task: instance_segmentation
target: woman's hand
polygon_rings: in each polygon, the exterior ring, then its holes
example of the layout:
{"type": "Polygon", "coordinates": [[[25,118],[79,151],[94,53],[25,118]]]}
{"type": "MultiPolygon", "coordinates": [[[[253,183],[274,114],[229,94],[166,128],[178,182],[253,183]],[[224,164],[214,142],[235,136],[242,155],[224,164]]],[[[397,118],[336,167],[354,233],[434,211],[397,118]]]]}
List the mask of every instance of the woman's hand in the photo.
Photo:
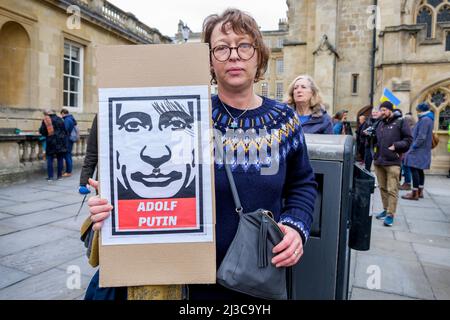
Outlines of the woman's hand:
{"type": "MultiPolygon", "coordinates": [[[[103,221],[108,218],[113,207],[114,206],[110,205],[106,199],[102,199],[98,196],[94,196],[89,198],[88,203],[90,215],[90,218],[93,222],[93,230],[95,231],[100,230],[103,225],[103,221]]],[[[98,181],[92,180],[94,179],[89,179],[89,185],[98,190],[98,181]]]]}
{"type": "Polygon", "coordinates": [[[282,241],[278,245],[274,247],[273,252],[276,256],[272,259],[272,263],[278,267],[288,267],[297,264],[300,258],[303,254],[303,245],[301,237],[299,233],[294,229],[288,226],[278,223],[279,226],[283,233],[285,234],[282,241]]]}

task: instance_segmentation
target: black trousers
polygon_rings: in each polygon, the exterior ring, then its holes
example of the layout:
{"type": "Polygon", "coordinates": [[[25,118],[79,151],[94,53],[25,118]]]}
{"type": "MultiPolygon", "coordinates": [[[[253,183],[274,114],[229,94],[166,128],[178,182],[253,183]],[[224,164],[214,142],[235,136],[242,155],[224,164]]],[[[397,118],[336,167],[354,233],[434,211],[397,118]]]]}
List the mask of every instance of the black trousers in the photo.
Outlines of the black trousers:
{"type": "Polygon", "coordinates": [[[411,167],[412,178],[413,182],[413,188],[418,190],[419,186],[422,187],[424,186],[424,179],[425,181],[424,171],[421,169],[411,167]]]}
{"type": "Polygon", "coordinates": [[[370,147],[366,147],[365,150],[364,155],[365,169],[370,172],[373,160],[372,152],[370,147]]]}

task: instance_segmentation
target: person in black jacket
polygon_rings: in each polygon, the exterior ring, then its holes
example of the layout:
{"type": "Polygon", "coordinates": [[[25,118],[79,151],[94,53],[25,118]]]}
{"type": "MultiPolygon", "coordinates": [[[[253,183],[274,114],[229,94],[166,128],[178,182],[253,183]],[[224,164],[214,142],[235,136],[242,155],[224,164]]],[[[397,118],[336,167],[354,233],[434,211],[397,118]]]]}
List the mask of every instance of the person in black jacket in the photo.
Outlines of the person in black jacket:
{"type": "Polygon", "coordinates": [[[357,150],[356,159],[357,161],[364,162],[365,148],[366,139],[367,137],[363,134],[363,130],[365,130],[367,126],[366,120],[366,116],[361,114],[358,118],[358,123],[356,131],[356,146],[357,150]]]}
{"type": "Polygon", "coordinates": [[[92,178],[95,170],[97,166],[98,158],[97,128],[97,116],[96,114],[93,120],[92,125],[87,142],[86,154],[84,160],[80,176],[80,182],[79,180],[80,190],[79,188],[80,193],[84,194],[88,193],[87,187],[89,178],[92,178]]]}
{"type": "Polygon", "coordinates": [[[53,110],[48,110],[44,112],[44,118],[41,125],[39,131],[41,135],[46,137],[46,148],[47,170],[48,176],[47,180],[52,182],[54,173],[53,170],[53,160],[57,157],[57,179],[62,180],[63,160],[64,156],[67,151],[66,138],[67,134],[65,128],[63,120],[57,116],[53,110]]]}
{"type": "Polygon", "coordinates": [[[377,127],[381,120],[381,114],[378,108],[373,108],[371,115],[363,125],[361,130],[363,135],[365,136],[365,146],[364,157],[365,169],[370,172],[372,167],[374,151],[374,147],[376,139],[376,131],[377,127]]]}
{"type": "Polygon", "coordinates": [[[377,177],[384,209],[381,213],[376,216],[377,219],[384,219],[384,225],[389,227],[393,225],[398,199],[399,185],[399,180],[401,161],[401,155],[409,150],[412,141],[412,137],[410,128],[401,117],[401,113],[395,112],[393,104],[387,101],[380,104],[380,110],[382,114],[382,120],[379,124],[376,130],[376,139],[374,159],[375,161],[375,170],[377,177]]]}

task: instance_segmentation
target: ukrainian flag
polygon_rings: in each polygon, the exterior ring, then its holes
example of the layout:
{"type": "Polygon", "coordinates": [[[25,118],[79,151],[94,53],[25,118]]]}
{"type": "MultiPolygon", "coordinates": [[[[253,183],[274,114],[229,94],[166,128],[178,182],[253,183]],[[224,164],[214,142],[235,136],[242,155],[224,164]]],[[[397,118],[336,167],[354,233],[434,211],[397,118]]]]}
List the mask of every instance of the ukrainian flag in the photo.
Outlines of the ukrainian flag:
{"type": "Polygon", "coordinates": [[[397,107],[399,106],[401,102],[389,89],[385,88],[384,87],[382,98],[381,96],[380,102],[390,101],[393,105],[397,107]]]}

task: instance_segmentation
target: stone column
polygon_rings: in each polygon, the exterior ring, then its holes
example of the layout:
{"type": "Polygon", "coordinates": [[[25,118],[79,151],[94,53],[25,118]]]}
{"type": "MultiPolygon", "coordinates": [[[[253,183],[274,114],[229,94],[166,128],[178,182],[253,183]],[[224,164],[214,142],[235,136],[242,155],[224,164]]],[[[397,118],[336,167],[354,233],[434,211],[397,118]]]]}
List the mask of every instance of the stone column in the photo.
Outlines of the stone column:
{"type": "Polygon", "coordinates": [[[33,162],[37,160],[38,156],[38,145],[37,147],[38,141],[34,140],[32,141],[30,141],[30,162],[33,162]]]}
{"type": "Polygon", "coordinates": [[[29,161],[30,157],[30,143],[28,141],[24,141],[23,144],[23,154],[21,160],[21,162],[25,163],[29,161]]]}
{"type": "Polygon", "coordinates": [[[89,7],[92,11],[96,12],[96,13],[101,15],[103,10],[104,2],[104,0],[89,0],[89,7]]]}
{"type": "Polygon", "coordinates": [[[338,0],[322,0],[316,2],[315,21],[315,30],[314,73],[312,76],[321,89],[324,102],[330,106],[329,114],[332,114],[334,110],[335,96],[336,55],[333,51],[335,50],[337,41],[336,40],[336,33],[338,28],[337,24],[338,0]]]}
{"type": "Polygon", "coordinates": [[[136,23],[136,19],[134,15],[130,13],[127,13],[127,16],[125,24],[126,24],[127,29],[134,33],[136,33],[136,29],[137,25],[136,23]]]}
{"type": "Polygon", "coordinates": [[[44,158],[44,152],[43,147],[41,142],[39,140],[38,145],[38,160],[43,160],[44,158]]]}

